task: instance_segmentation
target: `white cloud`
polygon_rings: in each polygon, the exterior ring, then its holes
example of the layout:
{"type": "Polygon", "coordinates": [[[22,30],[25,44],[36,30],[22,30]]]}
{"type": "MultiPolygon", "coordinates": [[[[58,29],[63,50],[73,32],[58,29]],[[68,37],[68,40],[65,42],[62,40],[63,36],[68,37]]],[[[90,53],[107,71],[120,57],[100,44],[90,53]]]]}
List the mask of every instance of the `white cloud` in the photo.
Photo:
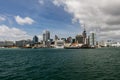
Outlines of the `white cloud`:
{"type": "Polygon", "coordinates": [[[118,34],[120,31],[120,9],[119,11],[120,7],[120,0],[53,0],[53,3],[57,6],[63,6],[65,11],[71,14],[73,17],[72,21],[73,23],[78,22],[81,24],[85,23],[86,25],[87,30],[90,32],[91,30],[95,30],[100,31],[96,33],[101,36],[98,37],[103,38],[103,37],[106,38],[113,38],[111,39],[119,38],[120,34],[118,34]]]}
{"type": "Polygon", "coordinates": [[[19,16],[15,16],[15,19],[17,23],[21,25],[28,24],[30,25],[34,23],[35,21],[29,17],[27,17],[23,18],[19,16]]]}
{"type": "Polygon", "coordinates": [[[38,0],[39,4],[43,5],[44,3],[44,1],[42,0],[38,0]]]}
{"type": "Polygon", "coordinates": [[[0,16],[0,21],[5,21],[6,19],[5,18],[0,16]]]}
{"type": "Polygon", "coordinates": [[[30,39],[32,37],[28,35],[27,32],[24,31],[20,29],[13,27],[12,28],[5,25],[0,25],[0,40],[13,40],[13,41],[17,40],[26,39],[30,39]]]}

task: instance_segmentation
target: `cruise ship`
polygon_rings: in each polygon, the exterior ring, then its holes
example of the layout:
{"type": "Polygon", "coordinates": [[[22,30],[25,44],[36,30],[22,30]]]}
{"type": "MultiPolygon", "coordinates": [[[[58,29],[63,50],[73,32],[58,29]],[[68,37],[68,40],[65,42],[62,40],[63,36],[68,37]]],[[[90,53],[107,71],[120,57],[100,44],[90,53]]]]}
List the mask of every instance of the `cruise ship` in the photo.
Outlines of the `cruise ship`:
{"type": "Polygon", "coordinates": [[[64,41],[62,40],[56,40],[55,43],[55,48],[62,48],[60,49],[64,48],[64,41]]]}

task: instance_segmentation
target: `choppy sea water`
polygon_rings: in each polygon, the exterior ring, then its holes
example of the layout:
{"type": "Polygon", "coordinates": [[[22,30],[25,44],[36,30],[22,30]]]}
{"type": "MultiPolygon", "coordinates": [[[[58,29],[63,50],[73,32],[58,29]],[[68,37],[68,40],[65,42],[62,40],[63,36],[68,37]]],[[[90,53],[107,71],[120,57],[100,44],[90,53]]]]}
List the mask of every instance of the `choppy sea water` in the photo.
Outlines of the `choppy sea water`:
{"type": "Polygon", "coordinates": [[[0,49],[0,80],[120,80],[120,48],[102,48],[100,49],[0,49]]]}

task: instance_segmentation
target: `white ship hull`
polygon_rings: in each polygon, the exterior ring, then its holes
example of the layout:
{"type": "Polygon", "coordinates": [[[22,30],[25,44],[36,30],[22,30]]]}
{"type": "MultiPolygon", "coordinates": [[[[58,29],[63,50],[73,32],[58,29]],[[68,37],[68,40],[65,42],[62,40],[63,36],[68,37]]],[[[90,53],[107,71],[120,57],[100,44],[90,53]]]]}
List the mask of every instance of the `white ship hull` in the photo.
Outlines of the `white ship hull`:
{"type": "Polygon", "coordinates": [[[65,47],[63,46],[55,46],[55,48],[63,49],[65,47]]]}
{"type": "Polygon", "coordinates": [[[64,47],[64,41],[62,40],[58,40],[56,41],[55,42],[55,48],[63,49],[64,47]]]}

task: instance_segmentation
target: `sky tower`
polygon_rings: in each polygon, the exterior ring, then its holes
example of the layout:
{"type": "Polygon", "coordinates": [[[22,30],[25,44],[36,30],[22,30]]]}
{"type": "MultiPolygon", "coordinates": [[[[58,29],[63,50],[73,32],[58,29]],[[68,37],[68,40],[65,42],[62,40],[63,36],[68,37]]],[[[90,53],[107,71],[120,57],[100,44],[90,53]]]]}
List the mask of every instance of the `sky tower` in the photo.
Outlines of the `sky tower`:
{"type": "Polygon", "coordinates": [[[83,36],[83,41],[85,45],[87,42],[87,35],[85,27],[85,23],[84,26],[84,30],[82,34],[83,36]]]}

